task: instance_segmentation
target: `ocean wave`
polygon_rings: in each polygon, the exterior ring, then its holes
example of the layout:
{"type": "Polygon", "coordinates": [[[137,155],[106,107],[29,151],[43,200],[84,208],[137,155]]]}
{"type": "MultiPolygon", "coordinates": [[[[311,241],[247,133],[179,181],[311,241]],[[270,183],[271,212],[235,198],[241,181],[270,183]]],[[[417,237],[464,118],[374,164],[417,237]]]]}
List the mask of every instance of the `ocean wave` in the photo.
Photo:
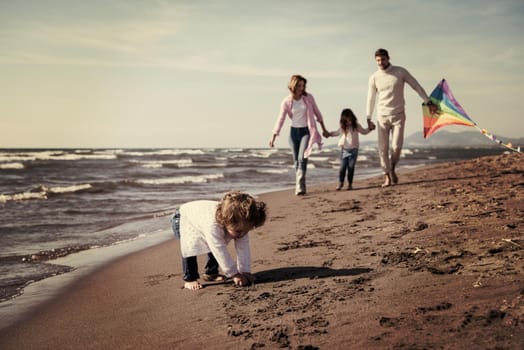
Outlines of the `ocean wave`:
{"type": "Polygon", "coordinates": [[[136,183],[144,185],[170,185],[174,184],[197,183],[204,183],[210,180],[214,180],[219,179],[225,176],[221,173],[217,174],[213,174],[192,176],[186,176],[166,178],[154,179],[142,179],[134,180],[136,183]]]}
{"type": "Polygon", "coordinates": [[[245,151],[241,149],[235,152],[234,153],[232,149],[229,153],[233,153],[234,154],[228,154],[227,158],[231,159],[238,158],[269,158],[273,155],[278,153],[280,151],[277,149],[256,149],[250,150],[247,152],[242,152],[245,151]]]}
{"type": "Polygon", "coordinates": [[[58,187],[53,187],[49,188],[49,193],[60,194],[64,193],[77,192],[90,189],[92,188],[92,184],[80,184],[82,185],[77,185],[58,187]]]}
{"type": "Polygon", "coordinates": [[[61,151],[41,151],[37,152],[0,152],[0,162],[24,161],[28,161],[35,160],[39,158],[47,158],[56,155],[64,153],[61,151]]]}
{"type": "Polygon", "coordinates": [[[244,149],[242,148],[229,148],[221,150],[225,153],[239,153],[244,151],[244,149]]]}
{"type": "Polygon", "coordinates": [[[52,187],[48,187],[44,185],[40,185],[27,192],[16,193],[12,194],[0,194],[0,202],[17,201],[25,200],[42,199],[48,199],[50,196],[68,193],[79,192],[88,190],[92,188],[92,184],[79,184],[81,185],[62,186],[52,187]]]}
{"type": "Polygon", "coordinates": [[[23,169],[25,168],[24,164],[19,162],[14,162],[16,163],[6,163],[0,164],[0,169],[23,169]]]}
{"type": "Polygon", "coordinates": [[[0,195],[0,203],[4,203],[10,201],[28,200],[31,199],[47,199],[47,194],[42,192],[23,192],[25,193],[8,194],[4,194],[0,195]]]}
{"type": "Polygon", "coordinates": [[[125,156],[135,156],[139,157],[148,156],[153,156],[176,155],[186,154],[193,155],[202,155],[207,154],[201,149],[164,149],[162,150],[152,150],[130,151],[125,150],[119,154],[125,156]]]}
{"type": "Polygon", "coordinates": [[[193,161],[190,157],[189,159],[169,160],[153,160],[149,161],[137,160],[131,160],[131,163],[136,163],[141,165],[142,167],[147,168],[161,168],[165,166],[175,165],[179,168],[183,168],[192,167],[193,165],[193,161]]]}
{"type": "Polygon", "coordinates": [[[252,168],[245,168],[241,170],[231,172],[227,172],[225,176],[227,180],[236,181],[239,179],[244,181],[248,181],[251,179],[259,179],[264,175],[266,176],[263,178],[269,178],[269,176],[274,175],[278,177],[278,175],[284,175],[290,173],[294,173],[294,169],[291,165],[279,168],[264,168],[260,169],[252,168]]]}
{"type": "Polygon", "coordinates": [[[78,149],[74,151],[74,153],[79,154],[94,154],[92,153],[101,154],[116,154],[116,155],[120,154],[125,151],[122,149],[105,149],[101,150],[85,149],[78,149]]]}
{"type": "Polygon", "coordinates": [[[284,168],[286,169],[260,169],[256,171],[260,173],[273,174],[284,174],[289,172],[291,170],[288,168],[284,168]]]}
{"type": "Polygon", "coordinates": [[[118,155],[111,153],[107,153],[103,151],[98,151],[91,153],[69,153],[62,151],[42,151],[38,152],[24,152],[10,153],[0,152],[0,162],[22,162],[42,160],[46,160],[73,161],[85,159],[96,160],[107,160],[116,159],[118,155]]]}
{"type": "Polygon", "coordinates": [[[191,159],[182,159],[180,160],[157,160],[147,161],[135,160],[131,160],[130,163],[139,164],[144,168],[179,168],[177,169],[186,168],[199,168],[201,169],[206,168],[210,169],[217,168],[224,168],[228,166],[228,162],[209,162],[205,161],[196,163],[191,159]]]}
{"type": "Polygon", "coordinates": [[[47,158],[41,158],[37,160],[59,160],[72,161],[88,159],[89,160],[112,160],[117,158],[117,154],[109,154],[101,152],[100,153],[86,154],[66,154],[54,156],[47,158]]]}
{"type": "Polygon", "coordinates": [[[310,161],[317,162],[326,162],[330,160],[332,158],[330,157],[324,157],[314,156],[310,156],[309,159],[310,161]]]}

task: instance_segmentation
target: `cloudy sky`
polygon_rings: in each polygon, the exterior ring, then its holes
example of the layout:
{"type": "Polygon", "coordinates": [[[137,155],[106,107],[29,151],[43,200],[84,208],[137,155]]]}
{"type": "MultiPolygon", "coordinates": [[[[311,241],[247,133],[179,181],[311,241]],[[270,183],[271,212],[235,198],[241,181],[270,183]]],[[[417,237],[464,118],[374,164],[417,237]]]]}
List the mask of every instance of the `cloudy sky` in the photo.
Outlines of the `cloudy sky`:
{"type": "MultiPolygon", "coordinates": [[[[291,75],[302,74],[308,79],[308,90],[315,96],[329,129],[337,129],[341,109],[349,107],[364,121],[368,76],[376,70],[373,54],[378,47],[388,48],[393,64],[406,67],[430,94],[441,78],[446,78],[459,102],[476,122],[493,133],[509,137],[524,137],[524,118],[521,114],[524,97],[524,2],[520,0],[440,0],[317,1],[183,0],[89,0],[0,0],[0,147],[266,147],[291,75]]],[[[407,86],[407,134],[422,130],[420,98],[407,86]]],[[[277,140],[277,147],[287,147],[286,130],[277,140]]],[[[375,140],[376,132],[361,139],[375,140]]]]}

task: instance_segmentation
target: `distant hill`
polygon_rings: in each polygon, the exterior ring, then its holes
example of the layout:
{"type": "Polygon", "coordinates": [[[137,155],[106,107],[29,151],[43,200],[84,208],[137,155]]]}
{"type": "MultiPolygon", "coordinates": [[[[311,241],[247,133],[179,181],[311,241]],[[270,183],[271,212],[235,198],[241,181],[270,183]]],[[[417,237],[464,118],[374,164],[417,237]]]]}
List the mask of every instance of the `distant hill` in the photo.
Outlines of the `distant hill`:
{"type": "MultiPolygon", "coordinates": [[[[427,139],[423,139],[423,132],[417,132],[410,135],[405,138],[404,144],[409,147],[502,147],[477,131],[450,132],[445,130],[440,130],[427,139]]],[[[522,149],[524,145],[524,138],[509,138],[501,136],[495,136],[506,143],[511,143],[515,146],[520,145],[522,149]]]]}

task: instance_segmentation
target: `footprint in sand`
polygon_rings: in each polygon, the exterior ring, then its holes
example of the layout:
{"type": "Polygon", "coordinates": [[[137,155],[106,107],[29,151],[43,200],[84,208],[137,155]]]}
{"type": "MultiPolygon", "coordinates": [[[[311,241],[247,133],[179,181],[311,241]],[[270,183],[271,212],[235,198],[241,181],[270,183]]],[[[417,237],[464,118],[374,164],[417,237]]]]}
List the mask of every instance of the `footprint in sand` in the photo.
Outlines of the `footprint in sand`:
{"type": "Polygon", "coordinates": [[[450,309],[453,305],[451,303],[447,302],[443,302],[431,307],[421,307],[417,308],[417,312],[424,313],[434,311],[441,311],[450,309]]]}
{"type": "Polygon", "coordinates": [[[384,316],[380,318],[379,322],[380,326],[385,327],[396,327],[400,325],[402,319],[401,318],[389,317],[384,317],[384,316]]]}
{"type": "Polygon", "coordinates": [[[300,241],[296,241],[280,243],[278,243],[282,246],[276,249],[279,251],[284,251],[296,249],[308,248],[312,248],[322,246],[331,247],[335,247],[335,246],[332,242],[328,240],[318,241],[309,240],[305,241],[300,241]]]}
{"type": "Polygon", "coordinates": [[[143,283],[146,284],[148,286],[154,286],[160,284],[160,283],[168,280],[173,277],[175,277],[175,274],[163,275],[165,274],[159,274],[155,275],[151,275],[146,277],[146,281],[143,283]]]}

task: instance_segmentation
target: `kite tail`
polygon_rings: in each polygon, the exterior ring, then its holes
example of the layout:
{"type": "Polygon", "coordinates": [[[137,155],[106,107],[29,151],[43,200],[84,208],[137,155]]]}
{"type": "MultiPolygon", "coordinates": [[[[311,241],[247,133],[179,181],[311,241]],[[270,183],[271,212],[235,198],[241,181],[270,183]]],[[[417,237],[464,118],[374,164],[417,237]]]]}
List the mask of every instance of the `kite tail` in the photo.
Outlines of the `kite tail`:
{"type": "Polygon", "coordinates": [[[499,139],[494,135],[485,129],[483,129],[479,128],[476,124],[474,126],[485,136],[491,140],[499,144],[504,147],[516,152],[521,153],[521,149],[520,146],[515,147],[510,143],[506,143],[499,139]]]}

